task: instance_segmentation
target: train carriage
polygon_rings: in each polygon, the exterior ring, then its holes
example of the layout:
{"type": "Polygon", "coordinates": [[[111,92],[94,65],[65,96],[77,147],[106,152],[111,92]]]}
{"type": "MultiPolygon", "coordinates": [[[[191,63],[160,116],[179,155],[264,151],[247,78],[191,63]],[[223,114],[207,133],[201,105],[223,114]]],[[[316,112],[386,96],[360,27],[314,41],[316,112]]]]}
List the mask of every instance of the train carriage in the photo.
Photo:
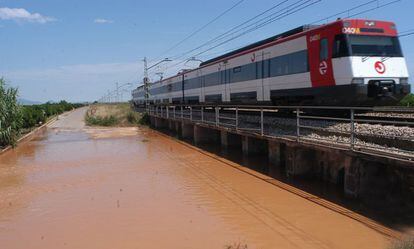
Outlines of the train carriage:
{"type": "MultiPolygon", "coordinates": [[[[407,67],[401,49],[395,24],[391,22],[354,19],[347,19],[320,26],[303,26],[258,42],[202,63],[199,68],[183,72],[175,76],[151,85],[149,99],[150,103],[174,103],[201,104],[205,103],[236,104],[312,105],[351,106],[393,105],[410,92],[407,67]]],[[[134,96],[134,102],[139,101],[134,96]]]]}

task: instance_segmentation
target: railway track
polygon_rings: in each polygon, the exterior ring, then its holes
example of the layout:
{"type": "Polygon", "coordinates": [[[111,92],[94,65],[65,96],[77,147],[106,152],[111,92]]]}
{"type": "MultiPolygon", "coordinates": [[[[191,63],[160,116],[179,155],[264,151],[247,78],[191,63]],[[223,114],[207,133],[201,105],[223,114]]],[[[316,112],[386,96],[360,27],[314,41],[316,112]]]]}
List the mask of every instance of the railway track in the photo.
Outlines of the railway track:
{"type": "MultiPolygon", "coordinates": [[[[337,144],[353,147],[365,148],[382,153],[392,154],[396,157],[406,160],[414,159],[414,109],[404,109],[370,110],[369,112],[363,108],[355,108],[353,122],[351,122],[351,110],[341,109],[341,112],[328,112],[317,115],[300,109],[290,108],[286,111],[282,108],[251,106],[229,107],[225,106],[217,108],[211,107],[192,106],[183,108],[181,114],[181,107],[175,109],[175,119],[181,118],[199,122],[231,128],[237,128],[246,132],[256,133],[267,136],[284,137],[297,137],[316,142],[320,140],[328,143],[337,144]]],[[[159,115],[167,117],[166,108],[159,115]]],[[[169,118],[173,118],[173,110],[169,110],[169,118]]]]}

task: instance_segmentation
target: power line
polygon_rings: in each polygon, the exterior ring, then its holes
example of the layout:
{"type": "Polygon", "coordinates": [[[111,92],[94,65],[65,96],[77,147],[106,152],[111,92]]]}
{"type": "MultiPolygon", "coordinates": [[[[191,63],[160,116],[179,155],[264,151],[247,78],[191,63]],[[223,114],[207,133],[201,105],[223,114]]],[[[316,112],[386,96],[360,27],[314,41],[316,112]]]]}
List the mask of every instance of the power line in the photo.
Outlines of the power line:
{"type": "Polygon", "coordinates": [[[344,14],[347,14],[347,18],[353,17],[361,14],[376,10],[401,1],[402,0],[395,0],[381,5],[379,0],[371,0],[356,6],[339,12],[326,17],[318,20],[311,23],[309,24],[314,24],[319,23],[323,21],[329,22],[332,18],[336,18],[344,14]],[[361,8],[367,6],[375,4],[377,5],[371,8],[357,13],[351,14],[353,11],[361,8]]]}
{"type": "Polygon", "coordinates": [[[414,31],[406,33],[403,34],[400,34],[399,37],[405,37],[409,36],[414,35],[414,31]]]}
{"type": "MultiPolygon", "coordinates": [[[[299,0],[287,6],[282,9],[263,18],[253,23],[254,27],[247,30],[239,34],[216,45],[194,55],[191,57],[196,57],[204,53],[227,43],[242,36],[254,31],[276,21],[291,15],[301,10],[309,7],[323,0],[299,0]],[[279,14],[276,16],[274,15],[279,14]]],[[[183,56],[204,46],[204,44],[195,49],[190,50],[190,51],[185,53],[177,58],[176,59],[182,58],[183,56]]],[[[172,67],[178,66],[178,65],[183,63],[187,60],[182,61],[177,63],[171,66],[172,67]]],[[[273,7],[258,15],[256,17],[260,16],[264,13],[271,9],[275,9],[275,5],[273,7]]],[[[277,7],[278,7],[282,4],[288,2],[285,0],[278,4],[277,7]]],[[[233,28],[223,34],[229,33],[229,31],[234,30],[233,28]]],[[[250,27],[253,25],[251,24],[246,27],[250,27]]],[[[245,26],[241,31],[246,28],[245,26]]],[[[252,18],[248,20],[254,20],[252,18]]],[[[209,42],[205,43],[206,44],[209,42]]]]}
{"type": "Polygon", "coordinates": [[[403,1],[401,0],[396,0],[380,5],[379,2],[379,0],[377,6],[373,8],[359,12],[360,13],[356,13],[352,15],[348,16],[348,18],[356,16],[362,14],[376,10],[393,4],[399,2],[403,1]]]}
{"type": "Polygon", "coordinates": [[[414,34],[414,29],[408,29],[410,30],[406,30],[399,33],[399,37],[403,37],[411,35],[413,32],[414,34]]]}
{"type": "Polygon", "coordinates": [[[280,14],[280,15],[275,17],[248,30],[227,40],[216,45],[197,54],[194,56],[197,56],[213,49],[231,41],[249,33],[259,29],[272,23],[278,20],[282,19],[295,13],[299,11],[309,7],[321,1],[322,0],[308,0],[304,3],[309,3],[301,7],[300,6],[296,6],[292,9],[288,10],[284,13],[280,14]]]}
{"type": "Polygon", "coordinates": [[[238,25],[223,33],[211,39],[197,47],[179,55],[180,56],[174,56],[174,58],[181,58],[186,55],[191,53],[214,42],[215,42],[228,34],[233,31],[252,21],[269,12],[280,6],[289,1],[290,0],[283,0],[270,8],[247,20],[238,25]]]}
{"type": "Polygon", "coordinates": [[[162,55],[166,54],[179,46],[194,36],[219,19],[229,12],[236,8],[238,6],[246,0],[240,0],[238,1],[228,9],[223,12],[207,23],[198,29],[193,32],[177,43],[162,53],[162,55]]]}

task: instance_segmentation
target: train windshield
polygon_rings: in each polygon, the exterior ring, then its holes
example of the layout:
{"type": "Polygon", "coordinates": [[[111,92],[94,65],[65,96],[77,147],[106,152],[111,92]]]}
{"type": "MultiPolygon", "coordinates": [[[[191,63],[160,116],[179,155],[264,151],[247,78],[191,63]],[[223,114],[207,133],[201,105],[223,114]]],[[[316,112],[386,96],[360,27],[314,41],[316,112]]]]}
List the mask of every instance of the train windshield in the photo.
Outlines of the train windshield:
{"type": "Polygon", "coordinates": [[[399,41],[398,37],[378,36],[354,35],[338,35],[335,40],[333,57],[356,56],[370,56],[393,57],[402,57],[402,52],[399,41]]]}

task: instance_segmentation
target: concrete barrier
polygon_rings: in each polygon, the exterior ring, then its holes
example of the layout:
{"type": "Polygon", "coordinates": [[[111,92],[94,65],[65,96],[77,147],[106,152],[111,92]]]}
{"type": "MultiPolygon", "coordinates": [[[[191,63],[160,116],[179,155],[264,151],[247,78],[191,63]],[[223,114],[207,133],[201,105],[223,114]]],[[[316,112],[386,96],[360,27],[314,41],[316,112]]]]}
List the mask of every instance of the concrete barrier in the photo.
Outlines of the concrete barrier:
{"type": "Polygon", "coordinates": [[[194,137],[194,125],[189,123],[181,122],[181,137],[184,139],[193,139],[194,137]]]}
{"type": "Polygon", "coordinates": [[[267,154],[267,140],[261,139],[256,138],[247,136],[242,136],[242,150],[244,155],[249,156],[247,155],[263,154],[267,154]]]}
{"type": "Polygon", "coordinates": [[[207,144],[217,143],[219,140],[219,133],[217,130],[211,129],[204,127],[196,125],[194,125],[194,141],[196,145],[207,144]]]}
{"type": "Polygon", "coordinates": [[[222,148],[227,149],[231,147],[234,148],[238,147],[241,148],[242,146],[242,136],[241,136],[237,134],[231,133],[227,131],[221,130],[220,133],[220,140],[222,148]]]}
{"type": "Polygon", "coordinates": [[[208,143],[220,145],[224,149],[231,147],[240,148],[245,156],[256,155],[263,155],[268,157],[269,161],[268,175],[283,173],[290,177],[304,177],[334,184],[342,187],[345,195],[352,198],[357,198],[370,202],[374,199],[380,201],[395,199],[414,201],[414,169],[411,162],[406,162],[401,160],[360,153],[356,151],[334,148],[328,146],[300,143],[295,140],[279,139],[264,137],[254,134],[248,134],[238,131],[230,131],[226,128],[179,120],[170,120],[151,117],[151,122],[157,129],[169,129],[185,139],[192,139],[196,145],[208,143]]]}

